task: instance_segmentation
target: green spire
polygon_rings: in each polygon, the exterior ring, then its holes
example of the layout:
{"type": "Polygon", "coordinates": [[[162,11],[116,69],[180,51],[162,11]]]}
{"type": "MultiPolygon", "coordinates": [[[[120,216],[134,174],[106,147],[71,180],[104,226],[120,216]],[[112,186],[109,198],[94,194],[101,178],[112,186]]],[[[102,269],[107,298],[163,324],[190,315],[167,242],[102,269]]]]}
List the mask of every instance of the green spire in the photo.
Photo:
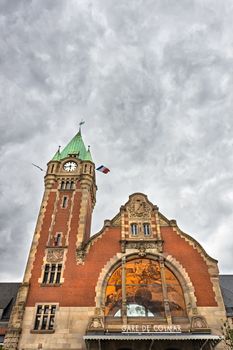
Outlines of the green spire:
{"type": "Polygon", "coordinates": [[[79,131],[67,145],[60,153],[60,147],[52,159],[53,160],[58,161],[63,159],[69,156],[70,155],[77,155],[79,159],[92,161],[92,159],[89,147],[87,151],[81,135],[81,130],[79,130],[79,131]]]}
{"type": "Polygon", "coordinates": [[[52,159],[52,160],[57,161],[61,160],[60,159],[60,145],[57,151],[52,159]]]}
{"type": "Polygon", "coordinates": [[[86,152],[84,160],[90,161],[93,162],[90,150],[90,146],[88,146],[88,150],[86,152]]]}

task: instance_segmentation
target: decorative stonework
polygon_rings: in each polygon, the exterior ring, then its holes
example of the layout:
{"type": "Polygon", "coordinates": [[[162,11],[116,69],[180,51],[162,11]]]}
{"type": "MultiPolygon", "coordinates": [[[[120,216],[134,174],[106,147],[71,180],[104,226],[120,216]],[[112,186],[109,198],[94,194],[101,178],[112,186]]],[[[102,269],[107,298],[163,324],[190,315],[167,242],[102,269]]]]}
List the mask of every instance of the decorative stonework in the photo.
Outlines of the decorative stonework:
{"type": "Polygon", "coordinates": [[[28,293],[29,288],[29,284],[27,283],[22,283],[17,293],[16,302],[12,310],[8,326],[8,330],[4,340],[4,349],[11,350],[15,350],[18,348],[18,344],[22,328],[23,317],[24,313],[26,300],[28,293]]]}
{"type": "Polygon", "coordinates": [[[163,249],[163,242],[162,240],[150,241],[127,241],[123,240],[122,242],[121,240],[121,247],[122,253],[125,253],[127,249],[134,249],[138,250],[138,255],[140,256],[144,256],[147,254],[147,250],[153,250],[154,253],[162,253],[163,249]]]}
{"type": "Polygon", "coordinates": [[[152,209],[151,205],[147,202],[144,196],[140,195],[135,195],[130,201],[126,208],[129,216],[129,219],[136,219],[140,218],[141,219],[145,219],[150,220],[151,218],[151,213],[152,209]]]}
{"type": "Polygon", "coordinates": [[[47,262],[50,263],[58,263],[63,261],[64,253],[64,249],[56,248],[49,248],[47,254],[47,262]]]}
{"type": "Polygon", "coordinates": [[[196,331],[194,330],[200,331],[201,328],[201,331],[205,331],[204,330],[208,331],[208,329],[209,329],[206,321],[204,317],[199,315],[197,316],[193,316],[191,320],[191,327],[192,331],[196,331]]]}
{"type": "Polygon", "coordinates": [[[84,262],[86,255],[87,251],[86,247],[80,246],[80,247],[76,249],[76,256],[77,264],[84,264],[84,262]]]}
{"type": "Polygon", "coordinates": [[[104,329],[104,322],[103,317],[99,316],[94,316],[96,317],[92,317],[89,322],[87,329],[87,333],[89,331],[103,331],[104,329]]]}
{"type": "Polygon", "coordinates": [[[113,227],[117,227],[121,226],[121,218],[120,214],[117,214],[111,221],[111,223],[113,227]]]}

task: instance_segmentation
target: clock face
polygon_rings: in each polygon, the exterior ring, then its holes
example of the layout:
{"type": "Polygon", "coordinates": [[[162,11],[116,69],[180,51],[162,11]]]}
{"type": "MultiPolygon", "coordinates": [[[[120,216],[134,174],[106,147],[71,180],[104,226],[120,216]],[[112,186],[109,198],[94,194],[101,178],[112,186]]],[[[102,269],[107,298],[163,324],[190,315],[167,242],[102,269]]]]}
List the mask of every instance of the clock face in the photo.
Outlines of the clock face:
{"type": "Polygon", "coordinates": [[[69,161],[65,163],[63,167],[65,171],[69,171],[69,172],[73,171],[77,168],[77,164],[76,163],[72,161],[69,161]]]}

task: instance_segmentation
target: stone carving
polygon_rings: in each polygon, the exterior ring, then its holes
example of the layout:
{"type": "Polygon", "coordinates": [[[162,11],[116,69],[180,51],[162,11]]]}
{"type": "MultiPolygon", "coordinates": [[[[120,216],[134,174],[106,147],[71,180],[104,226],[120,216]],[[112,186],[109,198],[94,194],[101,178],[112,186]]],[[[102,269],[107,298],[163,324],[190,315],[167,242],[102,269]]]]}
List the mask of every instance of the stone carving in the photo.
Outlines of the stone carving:
{"type": "Polygon", "coordinates": [[[136,249],[140,252],[137,253],[141,256],[145,256],[146,255],[146,251],[149,250],[153,249],[154,250],[161,253],[163,249],[163,241],[161,240],[156,240],[148,242],[144,241],[128,241],[122,240],[121,243],[121,247],[122,253],[125,253],[126,249],[136,249]]]}
{"type": "Polygon", "coordinates": [[[151,213],[152,209],[150,205],[146,202],[145,198],[141,196],[135,196],[128,205],[127,208],[129,218],[133,219],[137,218],[141,218],[149,220],[151,217],[151,213]]]}
{"type": "Polygon", "coordinates": [[[122,216],[118,215],[114,218],[113,218],[112,222],[112,226],[116,227],[121,226],[121,217],[122,216]]]}
{"type": "Polygon", "coordinates": [[[142,243],[139,247],[139,250],[138,255],[142,257],[146,256],[146,248],[142,243]]]}
{"type": "Polygon", "coordinates": [[[56,248],[50,248],[49,250],[48,248],[47,257],[47,262],[54,263],[58,263],[63,261],[64,251],[64,249],[56,248]]]}
{"type": "Polygon", "coordinates": [[[208,326],[206,321],[204,317],[200,316],[193,316],[191,322],[191,328],[194,329],[208,329],[208,326]]]}
{"type": "Polygon", "coordinates": [[[77,248],[76,253],[77,263],[79,264],[83,264],[84,262],[84,261],[86,254],[86,249],[82,247],[78,247],[80,248],[77,248]]]}
{"type": "Polygon", "coordinates": [[[102,331],[104,330],[104,326],[103,317],[97,316],[93,317],[92,317],[88,325],[88,327],[87,331],[102,331]]]}

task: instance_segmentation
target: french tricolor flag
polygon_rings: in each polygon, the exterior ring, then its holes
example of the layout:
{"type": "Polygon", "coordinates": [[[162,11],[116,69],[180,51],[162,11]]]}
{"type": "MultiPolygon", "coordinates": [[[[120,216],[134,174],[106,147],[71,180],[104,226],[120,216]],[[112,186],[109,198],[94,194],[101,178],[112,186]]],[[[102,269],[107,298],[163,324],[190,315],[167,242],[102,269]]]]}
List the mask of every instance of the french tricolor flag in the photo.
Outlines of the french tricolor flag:
{"type": "Polygon", "coordinates": [[[97,170],[103,173],[108,174],[106,173],[111,172],[109,171],[111,170],[106,167],[102,165],[100,166],[95,170],[97,170]]]}

